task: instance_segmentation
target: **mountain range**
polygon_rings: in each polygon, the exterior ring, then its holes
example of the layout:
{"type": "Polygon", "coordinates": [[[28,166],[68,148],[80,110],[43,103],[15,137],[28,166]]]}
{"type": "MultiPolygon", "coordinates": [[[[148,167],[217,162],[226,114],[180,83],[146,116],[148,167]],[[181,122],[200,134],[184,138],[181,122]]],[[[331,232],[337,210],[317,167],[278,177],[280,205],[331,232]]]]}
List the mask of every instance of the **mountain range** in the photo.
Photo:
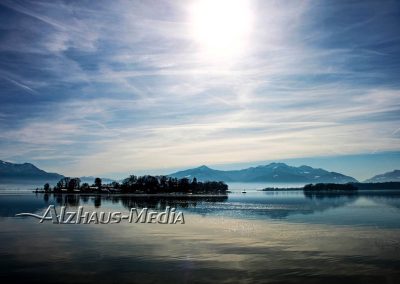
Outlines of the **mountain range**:
{"type": "Polygon", "coordinates": [[[170,174],[171,177],[181,178],[185,177],[192,178],[196,177],[199,180],[222,180],[226,182],[294,182],[317,183],[337,183],[358,182],[355,178],[338,173],[326,171],[326,170],[303,165],[299,167],[290,166],[284,163],[272,163],[267,165],[247,168],[246,169],[225,171],[212,169],[204,165],[199,167],[170,174]]]}
{"type": "MultiPolygon", "coordinates": [[[[39,181],[55,183],[65,176],[57,173],[50,173],[38,168],[34,165],[30,163],[19,164],[2,161],[0,159],[0,182],[8,183],[24,181],[39,181]]],[[[86,182],[90,184],[94,182],[95,177],[89,176],[80,177],[82,183],[86,182]]],[[[114,180],[106,178],[102,178],[102,183],[110,183],[114,181],[114,180]]]]}
{"type": "Polygon", "coordinates": [[[383,173],[385,174],[380,174],[375,176],[371,178],[366,180],[365,182],[375,183],[380,182],[400,182],[400,170],[394,170],[394,171],[383,173]]]}
{"type": "Polygon", "coordinates": [[[2,161],[0,159],[0,180],[59,180],[65,176],[55,173],[50,173],[40,169],[30,163],[16,164],[8,162],[2,161]]]}
{"type": "MultiPolygon", "coordinates": [[[[270,163],[270,164],[238,170],[228,170],[226,171],[213,169],[204,165],[199,167],[176,172],[168,176],[179,178],[185,177],[190,178],[196,177],[199,181],[213,180],[229,182],[270,182],[277,183],[281,182],[286,183],[294,182],[303,183],[337,183],[358,182],[355,178],[339,173],[325,170],[304,165],[298,167],[290,166],[284,163],[270,163]]],[[[3,161],[0,160],[0,183],[11,182],[34,181],[56,182],[65,176],[57,173],[50,173],[38,168],[30,163],[17,164],[3,161]]],[[[381,182],[400,181],[400,170],[394,170],[394,171],[378,175],[364,181],[372,183],[381,182]]],[[[95,178],[91,176],[80,177],[82,182],[93,183],[95,178]]],[[[102,178],[103,183],[109,183],[115,180],[106,178],[102,178]]]]}

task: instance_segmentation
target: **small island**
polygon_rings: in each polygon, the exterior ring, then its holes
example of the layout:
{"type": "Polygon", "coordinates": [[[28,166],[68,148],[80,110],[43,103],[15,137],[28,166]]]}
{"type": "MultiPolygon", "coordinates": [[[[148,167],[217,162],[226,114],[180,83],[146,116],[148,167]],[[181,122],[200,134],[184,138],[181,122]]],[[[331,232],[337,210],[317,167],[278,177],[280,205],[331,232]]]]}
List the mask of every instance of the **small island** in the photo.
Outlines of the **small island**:
{"type": "Polygon", "coordinates": [[[41,192],[46,193],[62,193],[103,194],[101,193],[110,194],[179,194],[226,194],[228,191],[228,185],[221,181],[210,181],[200,182],[195,178],[191,179],[187,178],[177,178],[165,176],[152,176],[150,175],[140,176],[131,175],[120,183],[115,181],[108,184],[103,184],[101,178],[95,178],[93,184],[84,183],[82,184],[80,178],[62,177],[53,188],[47,182],[42,189],[37,188],[35,191],[37,193],[41,192]]]}
{"type": "Polygon", "coordinates": [[[342,192],[346,191],[346,192],[359,190],[358,189],[353,183],[340,184],[332,183],[319,183],[315,184],[308,184],[302,187],[290,187],[286,188],[272,187],[268,187],[261,190],[262,191],[294,191],[294,190],[298,191],[302,190],[306,192],[342,192]]]}
{"type": "Polygon", "coordinates": [[[348,183],[344,184],[326,183],[318,183],[316,184],[308,184],[303,187],[304,192],[305,191],[320,192],[328,191],[329,192],[344,192],[342,191],[348,192],[353,191],[357,191],[358,189],[354,184],[348,183]]]}
{"type": "Polygon", "coordinates": [[[350,183],[343,184],[327,183],[319,183],[315,184],[308,184],[303,187],[303,191],[305,196],[309,198],[314,198],[321,199],[327,197],[327,198],[344,197],[353,197],[358,195],[358,188],[354,184],[350,183]]]}
{"type": "Polygon", "coordinates": [[[286,191],[301,190],[311,192],[338,192],[336,193],[344,192],[348,192],[360,190],[362,191],[369,190],[400,190],[400,182],[383,182],[369,183],[351,182],[343,184],[335,183],[326,183],[308,184],[302,187],[285,188],[283,187],[277,188],[279,187],[268,187],[260,190],[263,191],[286,191]]]}

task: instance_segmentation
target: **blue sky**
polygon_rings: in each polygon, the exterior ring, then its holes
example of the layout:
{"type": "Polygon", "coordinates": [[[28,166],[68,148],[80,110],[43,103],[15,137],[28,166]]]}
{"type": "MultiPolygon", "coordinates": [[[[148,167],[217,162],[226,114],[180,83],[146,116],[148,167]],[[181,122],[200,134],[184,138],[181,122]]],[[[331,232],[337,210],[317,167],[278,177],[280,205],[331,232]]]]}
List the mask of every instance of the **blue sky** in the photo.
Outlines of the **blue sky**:
{"type": "Polygon", "coordinates": [[[117,177],[132,173],[163,173],[204,164],[225,168],[256,164],[268,161],[308,162],[313,165],[343,172],[362,179],[400,166],[400,31],[400,5],[398,1],[263,1],[226,0],[211,1],[0,1],[0,159],[15,162],[29,161],[47,170],[70,175],[103,175],[117,177]],[[352,157],[363,157],[360,163],[352,157]]]}

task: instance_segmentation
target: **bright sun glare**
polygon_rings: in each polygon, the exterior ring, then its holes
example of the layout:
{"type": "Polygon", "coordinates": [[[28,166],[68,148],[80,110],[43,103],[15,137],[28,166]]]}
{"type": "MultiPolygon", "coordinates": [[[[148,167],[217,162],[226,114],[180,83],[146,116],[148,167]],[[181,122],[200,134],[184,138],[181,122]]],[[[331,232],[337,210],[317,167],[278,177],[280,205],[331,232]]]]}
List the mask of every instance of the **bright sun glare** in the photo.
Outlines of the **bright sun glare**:
{"type": "Polygon", "coordinates": [[[253,15],[251,9],[250,0],[198,0],[191,6],[190,15],[191,31],[193,38],[200,48],[200,52],[206,57],[215,61],[226,60],[231,60],[240,55],[245,51],[251,31],[253,19],[253,15]]]}

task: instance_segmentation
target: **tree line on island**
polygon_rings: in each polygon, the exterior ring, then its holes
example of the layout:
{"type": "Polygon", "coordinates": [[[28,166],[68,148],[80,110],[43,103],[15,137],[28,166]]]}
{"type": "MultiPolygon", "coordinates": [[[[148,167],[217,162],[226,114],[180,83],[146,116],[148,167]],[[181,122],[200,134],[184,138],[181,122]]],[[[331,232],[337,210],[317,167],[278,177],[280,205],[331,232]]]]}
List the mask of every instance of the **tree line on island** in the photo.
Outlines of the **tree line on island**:
{"type": "Polygon", "coordinates": [[[350,183],[343,184],[327,183],[318,183],[316,184],[308,184],[303,187],[303,190],[306,191],[355,191],[358,189],[354,184],[350,183]]]}
{"type": "Polygon", "coordinates": [[[108,184],[103,184],[101,178],[95,178],[94,183],[91,185],[87,183],[81,183],[81,179],[77,178],[64,177],[52,188],[49,183],[44,184],[43,192],[52,192],[56,193],[67,192],[72,193],[76,192],[83,193],[141,193],[145,194],[166,193],[193,193],[197,194],[206,193],[226,193],[228,189],[228,185],[221,181],[210,181],[200,182],[195,178],[191,179],[185,178],[177,178],[165,176],[153,176],[147,175],[138,177],[134,175],[131,175],[120,183],[115,181],[108,184]]]}

